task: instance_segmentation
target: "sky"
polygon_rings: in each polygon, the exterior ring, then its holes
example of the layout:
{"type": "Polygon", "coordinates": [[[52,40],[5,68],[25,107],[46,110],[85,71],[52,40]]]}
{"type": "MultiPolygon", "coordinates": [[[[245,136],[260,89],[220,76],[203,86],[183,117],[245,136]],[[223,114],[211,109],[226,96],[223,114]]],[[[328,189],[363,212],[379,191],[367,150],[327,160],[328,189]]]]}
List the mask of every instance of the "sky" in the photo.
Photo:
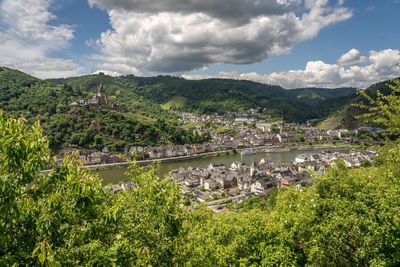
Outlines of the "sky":
{"type": "Polygon", "coordinates": [[[349,87],[365,88],[372,84],[400,75],[400,50],[400,0],[182,0],[0,0],[0,65],[20,70],[42,79],[76,76],[100,72],[115,76],[130,74],[138,76],[171,75],[189,79],[222,78],[243,79],[270,84],[280,85],[287,89],[306,87],[322,87],[326,88],[349,87]]]}

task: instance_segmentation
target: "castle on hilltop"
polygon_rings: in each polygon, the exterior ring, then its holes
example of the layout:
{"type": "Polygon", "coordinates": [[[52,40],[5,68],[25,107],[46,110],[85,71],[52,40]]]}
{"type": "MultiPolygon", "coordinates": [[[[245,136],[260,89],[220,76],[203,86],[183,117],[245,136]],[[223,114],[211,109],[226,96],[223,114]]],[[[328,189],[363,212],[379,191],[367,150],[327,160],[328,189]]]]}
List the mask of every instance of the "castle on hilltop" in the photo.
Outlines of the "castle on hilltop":
{"type": "Polygon", "coordinates": [[[97,89],[97,93],[91,99],[87,101],[83,100],[80,99],[75,101],[70,104],[70,109],[73,110],[79,107],[91,107],[97,109],[106,109],[118,112],[128,112],[129,110],[119,104],[110,104],[107,99],[105,89],[103,85],[102,86],[102,82],[97,89]]]}

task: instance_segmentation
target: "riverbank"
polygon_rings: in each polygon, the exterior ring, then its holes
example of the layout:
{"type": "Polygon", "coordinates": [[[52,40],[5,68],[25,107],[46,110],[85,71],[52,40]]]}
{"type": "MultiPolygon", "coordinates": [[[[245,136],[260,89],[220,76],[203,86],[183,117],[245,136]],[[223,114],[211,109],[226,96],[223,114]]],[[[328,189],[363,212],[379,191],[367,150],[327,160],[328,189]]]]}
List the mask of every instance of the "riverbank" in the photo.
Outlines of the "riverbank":
{"type": "MultiPolygon", "coordinates": [[[[136,164],[145,165],[156,163],[176,162],[183,161],[193,159],[204,158],[208,158],[217,157],[221,155],[229,155],[237,153],[233,150],[228,150],[230,151],[225,151],[209,152],[205,153],[186,156],[172,157],[156,159],[135,161],[136,164]]],[[[125,162],[121,163],[101,164],[94,165],[90,165],[82,166],[82,168],[84,168],[96,170],[100,170],[109,169],[117,167],[126,167],[130,165],[130,162],[125,162]]],[[[238,149],[238,150],[235,151],[241,151],[243,149],[238,149]]]]}
{"type": "MultiPolygon", "coordinates": [[[[135,161],[137,164],[144,165],[152,164],[157,162],[160,163],[176,162],[189,160],[194,159],[202,159],[217,158],[221,156],[232,155],[239,154],[242,150],[249,149],[247,148],[243,148],[239,149],[231,150],[209,152],[205,153],[186,156],[172,157],[156,159],[135,161]]],[[[99,171],[118,168],[126,168],[131,164],[128,162],[124,162],[120,163],[101,164],[91,165],[85,165],[81,168],[89,169],[95,171],[99,171]]],[[[357,148],[357,145],[349,145],[341,143],[337,144],[327,143],[322,144],[313,144],[312,146],[316,149],[350,149],[357,148]]],[[[296,151],[300,147],[308,145],[305,144],[281,143],[279,146],[289,147],[291,151],[296,151]]],[[[264,152],[264,150],[272,146],[262,146],[253,148],[256,153],[264,152]]],[[[41,172],[48,172],[51,170],[45,170],[41,172]]]]}
{"type": "MultiPolygon", "coordinates": [[[[176,162],[194,159],[203,159],[211,158],[215,157],[216,158],[223,155],[228,155],[239,154],[242,150],[249,149],[247,148],[243,148],[239,149],[222,151],[206,152],[206,153],[190,155],[186,156],[172,157],[156,159],[135,161],[137,164],[144,165],[152,164],[157,162],[162,163],[172,162],[176,162]]],[[[101,164],[93,165],[87,165],[81,167],[96,171],[115,168],[121,167],[125,167],[129,166],[130,162],[124,162],[122,163],[101,164]]],[[[349,149],[356,148],[356,145],[336,144],[328,143],[323,144],[317,144],[313,145],[314,148],[319,149],[349,149]]],[[[300,147],[307,145],[303,144],[284,143],[279,146],[286,146],[292,149],[290,151],[296,150],[300,147]]],[[[258,153],[260,152],[264,152],[265,149],[270,148],[270,146],[262,146],[260,147],[255,147],[254,151],[258,153]]]]}

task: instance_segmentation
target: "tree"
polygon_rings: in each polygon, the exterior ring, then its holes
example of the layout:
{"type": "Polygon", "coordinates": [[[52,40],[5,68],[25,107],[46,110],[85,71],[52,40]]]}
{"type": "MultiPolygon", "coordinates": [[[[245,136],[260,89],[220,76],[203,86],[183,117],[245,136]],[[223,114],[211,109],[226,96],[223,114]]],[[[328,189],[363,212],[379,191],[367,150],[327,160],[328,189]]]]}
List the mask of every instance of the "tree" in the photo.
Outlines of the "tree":
{"type": "Polygon", "coordinates": [[[39,174],[39,171],[52,165],[54,161],[50,156],[47,138],[43,136],[38,122],[33,126],[26,126],[24,119],[6,118],[1,111],[0,116],[0,201],[0,266],[11,266],[15,263],[22,265],[44,265],[48,266],[73,265],[113,265],[122,266],[151,264],[155,265],[171,263],[175,240],[179,237],[185,210],[180,188],[174,181],[159,177],[155,166],[142,167],[133,163],[129,168],[128,177],[135,185],[131,192],[113,193],[102,187],[101,180],[82,169],[74,156],[65,158],[62,165],[54,168],[48,174],[39,174]]]}
{"type": "Polygon", "coordinates": [[[364,99],[364,101],[357,105],[362,109],[366,111],[365,113],[359,116],[364,122],[370,123],[372,122],[382,126],[387,130],[387,136],[400,136],[400,115],[399,117],[400,109],[400,79],[396,79],[391,81],[387,84],[390,89],[390,94],[384,94],[377,90],[375,98],[369,95],[365,91],[359,90],[358,92],[364,99]]]}
{"type": "Polygon", "coordinates": [[[47,138],[42,135],[42,131],[38,122],[31,126],[27,126],[25,119],[21,118],[17,120],[13,118],[7,118],[0,109],[0,214],[0,230],[1,234],[0,243],[0,265],[11,265],[21,257],[24,257],[30,251],[25,251],[25,247],[31,247],[33,235],[29,235],[29,230],[35,229],[31,221],[32,214],[27,209],[26,203],[31,201],[29,193],[28,184],[32,183],[34,179],[42,169],[48,167],[51,161],[47,138]],[[27,232],[21,231],[24,228],[27,232]]]}

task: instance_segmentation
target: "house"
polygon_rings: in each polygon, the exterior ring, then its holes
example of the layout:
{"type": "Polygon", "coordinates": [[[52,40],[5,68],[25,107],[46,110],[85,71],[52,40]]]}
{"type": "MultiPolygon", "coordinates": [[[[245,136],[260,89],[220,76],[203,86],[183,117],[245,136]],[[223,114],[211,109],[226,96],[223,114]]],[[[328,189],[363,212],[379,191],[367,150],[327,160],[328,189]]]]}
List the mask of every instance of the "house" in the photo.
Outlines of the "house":
{"type": "Polygon", "coordinates": [[[186,145],[185,144],[184,149],[185,154],[189,156],[190,155],[194,155],[194,153],[195,153],[192,145],[186,145]]]}
{"type": "Polygon", "coordinates": [[[238,188],[241,190],[246,191],[250,191],[250,188],[252,179],[250,177],[246,176],[241,176],[238,180],[238,188]]]}
{"type": "Polygon", "coordinates": [[[205,146],[204,147],[205,151],[203,152],[210,152],[214,151],[214,149],[212,145],[213,144],[207,143],[203,145],[205,146]]]}
{"type": "Polygon", "coordinates": [[[204,182],[207,180],[211,179],[211,173],[207,171],[202,171],[199,176],[200,186],[204,186],[204,182]]]}
{"type": "Polygon", "coordinates": [[[225,178],[223,182],[223,185],[224,189],[228,189],[230,188],[237,187],[237,180],[236,176],[232,174],[228,174],[225,178]]]}
{"type": "Polygon", "coordinates": [[[209,179],[207,180],[205,180],[204,183],[204,189],[211,191],[212,190],[217,187],[217,182],[215,180],[209,179]]]}
{"type": "Polygon", "coordinates": [[[169,146],[166,150],[166,156],[169,157],[175,157],[177,154],[177,150],[175,146],[169,146]]]}
{"type": "Polygon", "coordinates": [[[150,150],[149,151],[148,153],[150,158],[153,159],[161,158],[161,154],[159,150],[156,148],[154,148],[150,150]]]}
{"type": "Polygon", "coordinates": [[[264,144],[264,139],[255,137],[250,139],[250,144],[253,146],[260,146],[264,144]]]}
{"type": "Polygon", "coordinates": [[[195,144],[194,146],[193,144],[194,152],[197,153],[205,153],[205,145],[201,144],[195,144]]]}
{"type": "Polygon", "coordinates": [[[185,179],[184,184],[188,187],[194,188],[195,187],[199,186],[200,183],[198,178],[188,178],[190,179],[185,179]]]}
{"type": "Polygon", "coordinates": [[[257,126],[256,127],[264,132],[266,132],[270,133],[272,128],[272,124],[270,123],[259,123],[255,125],[257,126]]]}
{"type": "Polygon", "coordinates": [[[95,152],[91,154],[90,154],[87,159],[89,164],[100,164],[109,163],[109,157],[105,153],[95,152]]]}
{"type": "Polygon", "coordinates": [[[112,155],[110,156],[109,157],[109,163],[123,163],[124,161],[122,158],[117,155],[112,155]]]}
{"type": "Polygon", "coordinates": [[[265,176],[263,177],[258,179],[253,183],[251,185],[251,190],[250,188],[251,193],[253,193],[257,195],[263,195],[267,193],[270,190],[277,187],[277,180],[270,176],[265,176]]]}
{"type": "Polygon", "coordinates": [[[314,161],[320,158],[319,157],[318,155],[306,154],[300,154],[296,156],[295,161],[296,162],[301,163],[309,161],[314,161]]]}
{"type": "Polygon", "coordinates": [[[207,168],[208,172],[209,171],[216,169],[225,169],[225,165],[222,163],[210,163],[207,168]]]}
{"type": "Polygon", "coordinates": [[[230,170],[235,171],[235,170],[239,170],[246,166],[246,163],[242,162],[233,162],[231,165],[230,170]]]}

